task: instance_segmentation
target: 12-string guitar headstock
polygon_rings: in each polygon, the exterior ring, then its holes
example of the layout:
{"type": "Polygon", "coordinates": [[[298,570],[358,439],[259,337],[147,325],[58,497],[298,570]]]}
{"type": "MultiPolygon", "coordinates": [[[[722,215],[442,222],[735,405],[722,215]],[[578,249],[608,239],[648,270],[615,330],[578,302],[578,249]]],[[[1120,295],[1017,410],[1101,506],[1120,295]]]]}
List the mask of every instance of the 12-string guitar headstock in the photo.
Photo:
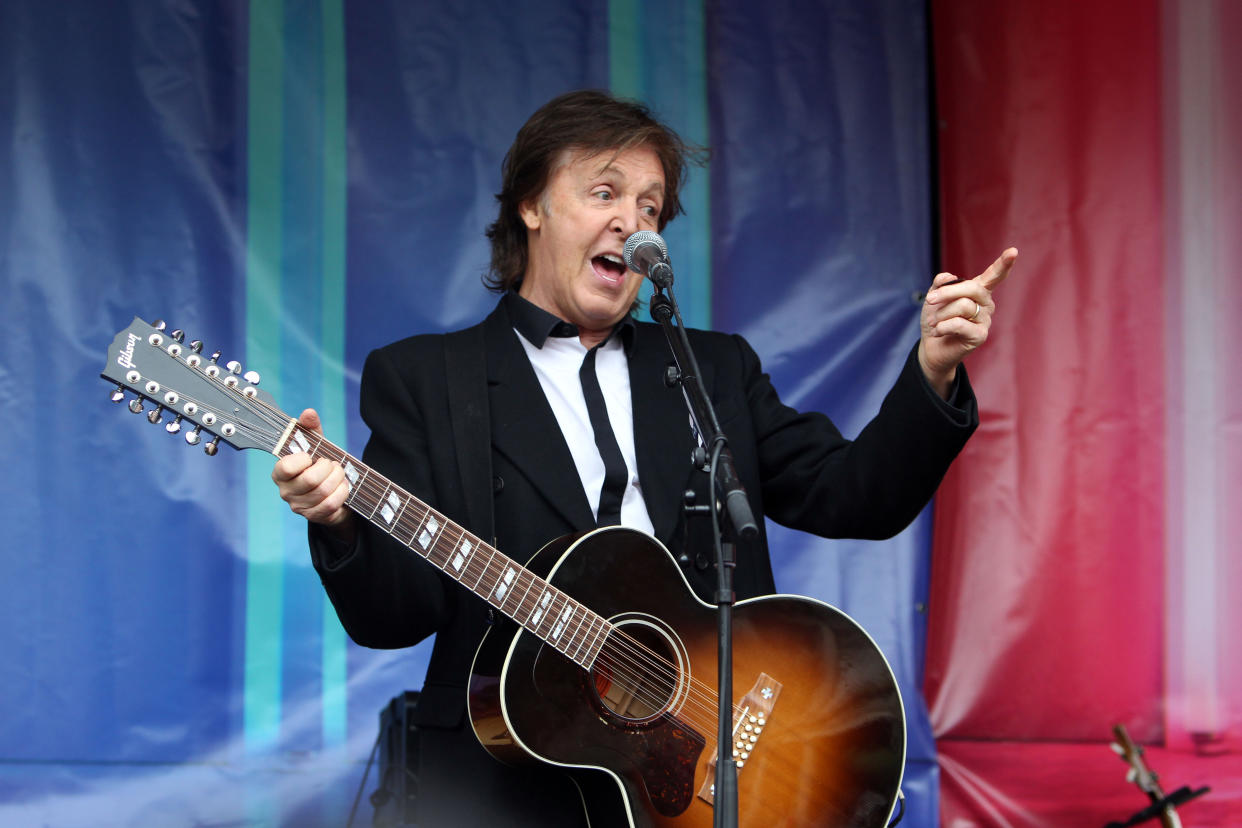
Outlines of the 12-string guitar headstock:
{"type": "Polygon", "coordinates": [[[130,326],[118,333],[110,346],[102,377],[116,384],[110,399],[119,404],[125,400],[127,392],[134,393],[127,406],[135,415],[146,410],[148,421],[155,425],[163,422],[170,435],[184,431],[185,441],[192,446],[202,443],[206,454],[215,455],[220,439],[238,449],[253,448],[273,451],[289,418],[275,406],[270,394],[258,389],[259,375],[253,371],[243,372],[241,364],[233,360],[219,366],[220,351],[204,357],[202,341],[195,340],[185,345],[182,330],[167,331],[162,320],[151,325],[136,317],[130,326]],[[204,430],[212,439],[203,444],[204,430]],[[150,410],[144,409],[147,402],[155,404],[150,410]]]}

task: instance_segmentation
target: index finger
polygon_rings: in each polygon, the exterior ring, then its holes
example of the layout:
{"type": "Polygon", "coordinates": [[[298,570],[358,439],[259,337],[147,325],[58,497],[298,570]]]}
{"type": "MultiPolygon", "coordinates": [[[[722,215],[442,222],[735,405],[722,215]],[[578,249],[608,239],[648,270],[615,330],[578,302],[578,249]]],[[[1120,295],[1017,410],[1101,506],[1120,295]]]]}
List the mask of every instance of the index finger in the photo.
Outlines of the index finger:
{"type": "Polygon", "coordinates": [[[1018,249],[1011,247],[1003,252],[976,280],[990,292],[1007,278],[1018,256],[1018,249]]]}

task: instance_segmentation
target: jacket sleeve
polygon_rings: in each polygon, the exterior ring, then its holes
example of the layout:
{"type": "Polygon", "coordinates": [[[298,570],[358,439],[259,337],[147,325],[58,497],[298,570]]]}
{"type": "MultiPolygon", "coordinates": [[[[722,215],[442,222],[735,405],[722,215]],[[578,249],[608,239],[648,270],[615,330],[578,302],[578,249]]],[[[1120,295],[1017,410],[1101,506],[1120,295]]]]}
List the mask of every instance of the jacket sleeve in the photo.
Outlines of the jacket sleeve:
{"type": "Polygon", "coordinates": [[[853,441],[845,439],[825,414],[799,412],[782,403],[751,346],[735,335],[741,380],[754,441],[764,514],[784,525],[823,536],[874,539],[891,537],[906,527],[929,501],[951,463],[978,424],[977,405],[962,366],[951,406],[934,393],[918,366],[917,349],[912,350],[898,378],[875,416],[853,441]]]}
{"type": "MultiPolygon", "coordinates": [[[[359,516],[357,540],[351,545],[344,544],[313,523],[309,532],[312,561],[345,630],[357,644],[377,648],[396,648],[414,645],[441,628],[449,616],[451,596],[440,573],[387,534],[359,516]]],[[[363,454],[362,461],[434,508],[437,500],[431,475],[429,443],[423,415],[391,347],[372,352],[365,363],[360,386],[360,413],[372,432],[363,454]]]]}

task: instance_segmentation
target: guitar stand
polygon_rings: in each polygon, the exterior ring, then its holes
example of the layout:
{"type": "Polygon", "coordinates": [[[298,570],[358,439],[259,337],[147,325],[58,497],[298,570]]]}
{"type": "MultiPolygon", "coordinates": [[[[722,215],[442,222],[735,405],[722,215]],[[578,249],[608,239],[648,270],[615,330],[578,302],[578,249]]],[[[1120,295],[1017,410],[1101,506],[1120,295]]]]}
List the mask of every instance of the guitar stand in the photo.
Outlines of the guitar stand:
{"type": "Polygon", "coordinates": [[[1189,801],[1208,792],[1211,788],[1206,786],[1193,790],[1188,786],[1182,786],[1172,793],[1153,803],[1149,806],[1137,812],[1124,822],[1108,822],[1104,828],[1127,828],[1162,816],[1173,811],[1174,807],[1189,801]]]}
{"type": "Polygon", "coordinates": [[[1158,775],[1148,768],[1144,759],[1144,749],[1131,739],[1124,725],[1118,724],[1113,727],[1115,741],[1110,746],[1122,761],[1130,765],[1126,780],[1134,784],[1152,801],[1149,806],[1137,812],[1124,822],[1113,821],[1106,824],[1104,828],[1126,828],[1159,818],[1162,828],[1181,828],[1181,822],[1174,808],[1208,792],[1210,788],[1206,786],[1193,791],[1189,786],[1182,786],[1167,796],[1159,783],[1158,775]]]}

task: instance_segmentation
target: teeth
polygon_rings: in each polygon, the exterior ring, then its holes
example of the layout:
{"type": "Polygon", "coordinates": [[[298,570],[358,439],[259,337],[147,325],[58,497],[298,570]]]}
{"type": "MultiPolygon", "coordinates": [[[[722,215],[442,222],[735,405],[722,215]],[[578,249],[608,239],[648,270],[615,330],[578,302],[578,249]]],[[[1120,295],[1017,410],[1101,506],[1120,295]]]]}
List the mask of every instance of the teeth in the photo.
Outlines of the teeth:
{"type": "Polygon", "coordinates": [[[602,258],[616,264],[624,265],[624,261],[622,258],[612,254],[602,254],[601,258],[602,258]]]}

